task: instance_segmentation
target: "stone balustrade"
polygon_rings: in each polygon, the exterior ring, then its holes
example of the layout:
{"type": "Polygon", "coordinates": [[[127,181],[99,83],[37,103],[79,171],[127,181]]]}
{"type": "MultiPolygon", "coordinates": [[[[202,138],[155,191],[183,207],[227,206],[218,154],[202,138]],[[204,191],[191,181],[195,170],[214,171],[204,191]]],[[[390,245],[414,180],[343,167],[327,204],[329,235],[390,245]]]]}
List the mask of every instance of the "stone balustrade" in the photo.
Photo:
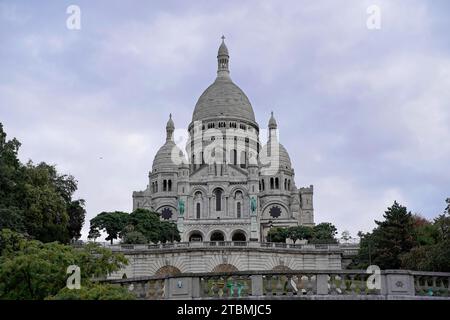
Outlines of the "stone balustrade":
{"type": "Polygon", "coordinates": [[[107,247],[115,251],[122,251],[124,252],[136,250],[141,250],[148,251],[169,249],[180,250],[184,250],[188,248],[198,249],[201,248],[206,248],[210,249],[217,248],[221,249],[225,247],[228,248],[241,248],[243,247],[254,248],[273,249],[271,248],[290,250],[342,250],[350,254],[356,254],[359,248],[358,244],[347,245],[337,244],[293,244],[269,242],[252,242],[230,241],[206,241],[204,242],[181,242],[152,244],[126,244],[108,245],[107,247]]]}
{"type": "Polygon", "coordinates": [[[400,299],[450,299],[450,273],[422,272],[403,270],[389,270],[381,271],[380,278],[380,286],[377,290],[368,288],[367,281],[369,277],[373,275],[363,270],[336,270],[308,271],[303,270],[299,271],[241,271],[225,273],[211,273],[199,274],[189,273],[170,276],[162,276],[142,277],[130,279],[102,280],[106,282],[118,284],[126,287],[140,299],[360,299],[369,300],[400,299]]]}

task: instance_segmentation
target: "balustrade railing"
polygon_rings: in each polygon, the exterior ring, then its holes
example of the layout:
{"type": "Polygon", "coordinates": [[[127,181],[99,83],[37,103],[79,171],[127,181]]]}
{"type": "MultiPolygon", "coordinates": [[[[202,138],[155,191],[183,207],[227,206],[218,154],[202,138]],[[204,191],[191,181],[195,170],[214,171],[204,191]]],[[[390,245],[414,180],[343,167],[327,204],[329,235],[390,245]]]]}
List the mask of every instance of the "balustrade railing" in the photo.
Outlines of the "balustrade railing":
{"type": "Polygon", "coordinates": [[[357,245],[354,247],[346,246],[344,247],[338,244],[292,244],[269,242],[257,242],[235,241],[205,241],[203,242],[179,242],[171,243],[149,244],[127,244],[109,245],[108,247],[115,251],[146,250],[176,249],[195,248],[210,248],[225,247],[229,248],[233,247],[272,248],[285,250],[338,250],[353,251],[358,249],[357,245]]]}
{"type": "Polygon", "coordinates": [[[292,299],[393,299],[397,298],[436,299],[450,299],[450,273],[423,272],[400,270],[389,270],[383,271],[378,275],[367,273],[363,270],[303,271],[241,271],[222,273],[188,274],[182,274],[170,276],[159,276],[114,280],[100,280],[106,282],[117,283],[128,288],[140,299],[253,299],[277,299],[281,298],[292,299]],[[374,282],[369,277],[380,277],[374,282]],[[378,286],[373,284],[377,282],[378,286]]]}

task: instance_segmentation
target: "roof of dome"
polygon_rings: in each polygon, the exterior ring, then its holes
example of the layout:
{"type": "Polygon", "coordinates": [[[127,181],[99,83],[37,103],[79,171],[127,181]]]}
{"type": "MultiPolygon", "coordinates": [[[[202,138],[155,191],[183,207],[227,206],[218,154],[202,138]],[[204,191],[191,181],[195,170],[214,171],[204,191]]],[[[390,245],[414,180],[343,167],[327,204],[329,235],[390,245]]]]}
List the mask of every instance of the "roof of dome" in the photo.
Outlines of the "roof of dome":
{"type": "Polygon", "coordinates": [[[218,63],[217,78],[201,95],[196,104],[193,114],[192,121],[199,121],[208,119],[227,118],[242,119],[250,121],[256,124],[254,112],[250,102],[248,98],[245,94],[231,79],[229,75],[229,58],[227,46],[225,44],[223,35],[222,42],[219,48],[217,57],[218,63]]]}
{"type": "Polygon", "coordinates": [[[158,151],[155,156],[153,162],[152,171],[153,173],[157,172],[176,171],[183,164],[179,163],[184,160],[185,160],[184,155],[180,148],[171,140],[168,140],[158,151]],[[177,151],[180,161],[174,160],[177,155],[177,151]],[[174,155],[174,158],[171,156],[174,155]]]}
{"type": "MultiPolygon", "coordinates": [[[[280,143],[278,143],[279,147],[278,152],[279,168],[282,169],[291,169],[292,167],[290,157],[285,147],[280,143]]],[[[266,163],[269,160],[271,155],[270,148],[270,144],[266,143],[262,148],[260,153],[260,157],[269,157],[262,162],[266,163]]],[[[264,167],[264,163],[263,166],[264,167]]],[[[264,168],[263,169],[264,172],[264,168]]]]}
{"type": "Polygon", "coordinates": [[[218,77],[203,93],[197,101],[193,114],[192,121],[197,121],[212,118],[218,118],[225,117],[249,120],[250,121],[255,122],[255,117],[253,109],[248,98],[242,90],[238,86],[233,83],[229,77],[218,77]]]}

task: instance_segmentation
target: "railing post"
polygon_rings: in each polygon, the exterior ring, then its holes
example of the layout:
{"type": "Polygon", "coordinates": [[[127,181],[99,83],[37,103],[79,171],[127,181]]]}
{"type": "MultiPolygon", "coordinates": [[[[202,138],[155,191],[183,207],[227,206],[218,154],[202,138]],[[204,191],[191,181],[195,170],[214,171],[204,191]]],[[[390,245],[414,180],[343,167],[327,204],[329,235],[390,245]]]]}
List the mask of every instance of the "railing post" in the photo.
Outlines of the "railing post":
{"type": "Polygon", "coordinates": [[[201,294],[200,277],[193,277],[192,279],[191,298],[200,298],[201,294]]]}
{"type": "Polygon", "coordinates": [[[253,297],[259,297],[263,296],[264,292],[263,291],[263,276],[261,275],[252,275],[250,276],[251,280],[251,287],[252,285],[251,292],[253,297]]]}
{"type": "Polygon", "coordinates": [[[386,278],[386,294],[389,296],[414,296],[415,294],[414,280],[414,276],[407,271],[399,270],[385,270],[386,278]]]}
{"type": "Polygon", "coordinates": [[[326,274],[318,274],[316,275],[317,281],[317,295],[328,295],[328,275],[326,274]]]}

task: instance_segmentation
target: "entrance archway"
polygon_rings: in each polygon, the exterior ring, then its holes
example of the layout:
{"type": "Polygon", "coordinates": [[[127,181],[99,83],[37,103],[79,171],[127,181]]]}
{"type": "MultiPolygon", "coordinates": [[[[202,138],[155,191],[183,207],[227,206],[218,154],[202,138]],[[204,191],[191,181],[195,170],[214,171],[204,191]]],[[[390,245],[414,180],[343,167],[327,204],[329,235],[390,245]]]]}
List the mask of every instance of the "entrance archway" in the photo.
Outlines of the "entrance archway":
{"type": "Polygon", "coordinates": [[[232,241],[241,241],[245,242],[246,240],[246,236],[244,232],[242,231],[236,231],[232,236],[232,241]]]}
{"type": "Polygon", "coordinates": [[[163,276],[176,275],[181,273],[181,271],[176,267],[169,265],[165,266],[164,266],[157,270],[155,274],[157,276],[163,276]]]}
{"type": "Polygon", "coordinates": [[[211,234],[210,239],[210,241],[225,241],[225,237],[223,232],[219,231],[215,231],[211,234]]]}
{"type": "Polygon", "coordinates": [[[238,268],[231,264],[220,264],[213,268],[211,272],[232,272],[239,271],[238,268]]]}
{"type": "Polygon", "coordinates": [[[189,237],[189,242],[202,242],[203,240],[203,236],[200,232],[196,231],[194,231],[194,233],[193,231],[189,237]]]}

